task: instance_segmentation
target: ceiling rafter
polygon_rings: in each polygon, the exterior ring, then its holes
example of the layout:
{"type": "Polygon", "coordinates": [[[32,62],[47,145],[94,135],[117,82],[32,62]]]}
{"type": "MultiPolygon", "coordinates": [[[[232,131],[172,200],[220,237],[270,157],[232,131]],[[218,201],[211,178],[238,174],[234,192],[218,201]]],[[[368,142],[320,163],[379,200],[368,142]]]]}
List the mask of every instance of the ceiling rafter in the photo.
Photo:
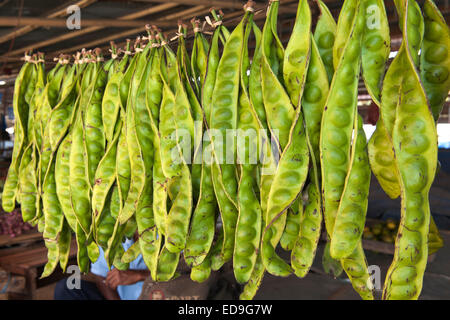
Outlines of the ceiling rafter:
{"type": "MultiPolygon", "coordinates": [[[[20,55],[27,51],[36,49],[48,46],[57,43],[81,36],[92,32],[99,31],[105,27],[101,27],[95,26],[82,29],[77,31],[67,32],[61,35],[23,47],[10,52],[10,53],[0,58],[0,60],[5,57],[9,56],[20,55]]],[[[167,3],[162,5],[153,6],[143,9],[141,9],[133,13],[117,18],[117,20],[131,20],[144,17],[145,16],[161,12],[178,6],[179,4],[167,3]]]]}
{"type": "MultiPolygon", "coordinates": [[[[145,25],[141,27],[124,31],[119,33],[111,34],[106,37],[92,41],[80,44],[70,48],[65,48],[60,51],[56,52],[49,53],[48,56],[50,57],[59,55],[62,50],[67,54],[76,52],[78,50],[85,48],[92,48],[101,44],[110,42],[112,40],[118,39],[138,34],[145,30],[145,25]]],[[[210,7],[201,6],[197,6],[191,8],[173,13],[168,15],[161,19],[160,19],[147,23],[161,26],[161,23],[167,21],[171,21],[171,25],[174,25],[176,19],[190,19],[195,16],[209,12],[210,7]]]]}
{"type": "MultiPolygon", "coordinates": [[[[169,0],[172,2],[181,4],[185,5],[189,5],[196,6],[201,5],[208,8],[215,7],[225,9],[242,9],[243,5],[244,5],[243,1],[237,0],[225,0],[227,1],[221,0],[169,0]]],[[[164,3],[168,0],[135,0],[133,1],[142,2],[153,2],[164,3]]]]}
{"type": "MultiPolygon", "coordinates": [[[[0,16],[0,26],[31,25],[35,26],[44,27],[58,27],[65,28],[67,27],[67,23],[66,19],[44,18],[24,17],[20,18],[14,17],[8,17],[0,16]]],[[[113,25],[115,27],[136,27],[140,25],[145,25],[145,21],[137,20],[129,20],[107,19],[81,19],[81,28],[90,26],[109,27],[113,25]]]]}
{"type": "MultiPolygon", "coordinates": [[[[96,2],[98,0],[80,0],[76,2],[70,1],[45,16],[47,18],[55,18],[60,17],[68,15],[67,14],[66,10],[69,5],[76,5],[82,8],[86,7],[96,2]]],[[[36,29],[38,27],[29,25],[30,26],[24,26],[17,29],[5,35],[0,37],[0,44],[28,33],[36,29]]]]}

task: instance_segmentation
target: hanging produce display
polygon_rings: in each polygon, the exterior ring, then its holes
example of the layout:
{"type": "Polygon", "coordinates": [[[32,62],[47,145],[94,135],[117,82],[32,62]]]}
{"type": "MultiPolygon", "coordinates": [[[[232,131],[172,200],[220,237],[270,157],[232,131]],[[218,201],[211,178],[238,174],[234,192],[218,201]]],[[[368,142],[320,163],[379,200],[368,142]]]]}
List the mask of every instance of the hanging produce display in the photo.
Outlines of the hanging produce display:
{"type": "Polygon", "coordinates": [[[180,23],[176,37],[168,40],[156,26],[147,26],[147,35],[127,44],[123,51],[111,43],[111,59],[105,62],[100,50],[78,52],[72,64],[69,56],[61,55],[54,68],[46,73],[43,53],[27,55],[16,80],[14,93],[15,137],[12,159],[2,197],[3,208],[10,213],[19,202],[23,220],[39,227],[48,249],[48,262],[41,277],[50,275],[58,264],[65,270],[73,235],[78,243],[78,267],[88,273],[90,263],[97,260],[101,246],[108,264],[122,270],[141,253],[154,281],[169,281],[177,276],[177,268],[182,258],[191,269],[191,280],[202,282],[226,263],[232,263],[236,280],[244,286],[240,299],[253,299],[265,273],[283,277],[293,274],[301,278],[307,275],[313,262],[323,225],[327,234],[326,257],[346,273],[356,292],[364,299],[373,299],[373,288],[362,243],[372,171],[390,198],[401,198],[401,216],[395,241],[395,254],[384,285],[383,299],[417,299],[420,294],[428,255],[443,245],[429,209],[428,194],[437,169],[437,136],[436,123],[450,88],[449,28],[432,0],[426,0],[421,8],[415,0],[395,0],[403,43],[387,69],[390,50],[389,25],[383,0],[345,0],[337,23],[322,0],[316,1],[321,14],[313,31],[310,2],[300,0],[290,40],[284,48],[277,31],[279,0],[270,0],[263,30],[256,25],[253,0],[247,3],[240,23],[230,32],[224,25],[220,16],[213,9],[207,23],[214,29],[210,37],[205,34],[200,20],[192,20],[194,39],[190,55],[186,43],[188,26],[180,23]],[[358,111],[358,86],[360,76],[381,113],[375,132],[368,143],[358,111]],[[125,253],[121,244],[125,237],[131,237],[138,231],[138,241],[125,253]],[[277,254],[279,247],[291,253],[290,262],[277,254]],[[250,39],[254,39],[254,50],[249,50],[250,39]]]}

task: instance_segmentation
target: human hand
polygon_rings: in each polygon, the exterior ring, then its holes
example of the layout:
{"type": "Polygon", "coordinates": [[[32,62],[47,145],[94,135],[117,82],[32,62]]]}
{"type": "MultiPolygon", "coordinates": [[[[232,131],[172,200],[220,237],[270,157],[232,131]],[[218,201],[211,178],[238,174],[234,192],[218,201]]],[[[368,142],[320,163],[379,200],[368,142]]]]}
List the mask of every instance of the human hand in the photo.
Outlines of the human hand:
{"type": "Polygon", "coordinates": [[[140,272],[133,270],[123,270],[123,271],[116,269],[112,269],[112,270],[108,272],[106,279],[106,285],[115,290],[117,289],[117,286],[122,285],[131,285],[137,282],[142,280],[142,276],[141,276],[140,272]]]}

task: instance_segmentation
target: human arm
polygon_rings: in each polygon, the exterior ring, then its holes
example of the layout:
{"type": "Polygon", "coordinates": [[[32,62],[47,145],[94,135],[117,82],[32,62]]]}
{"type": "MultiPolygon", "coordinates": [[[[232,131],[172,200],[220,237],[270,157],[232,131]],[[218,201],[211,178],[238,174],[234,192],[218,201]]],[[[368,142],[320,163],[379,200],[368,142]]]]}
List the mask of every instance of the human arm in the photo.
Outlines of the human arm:
{"type": "Polygon", "coordinates": [[[110,287],[106,284],[106,278],[92,273],[89,273],[86,280],[95,283],[98,289],[102,295],[106,300],[120,300],[120,297],[116,289],[114,289],[110,287]]]}

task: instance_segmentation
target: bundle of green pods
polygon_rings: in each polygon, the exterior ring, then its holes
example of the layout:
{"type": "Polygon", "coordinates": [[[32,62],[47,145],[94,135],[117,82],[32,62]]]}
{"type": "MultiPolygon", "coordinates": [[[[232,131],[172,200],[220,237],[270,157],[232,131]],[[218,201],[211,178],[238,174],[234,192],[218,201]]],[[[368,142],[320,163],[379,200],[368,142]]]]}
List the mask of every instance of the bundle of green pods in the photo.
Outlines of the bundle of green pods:
{"type": "Polygon", "coordinates": [[[199,20],[192,20],[194,39],[190,55],[186,43],[188,26],[180,23],[177,36],[169,40],[155,27],[147,26],[147,35],[119,50],[111,44],[111,59],[105,62],[99,50],[79,52],[71,65],[69,57],[61,55],[53,69],[45,73],[43,54],[27,55],[16,81],[14,93],[15,137],[12,159],[3,193],[2,204],[5,211],[12,211],[19,202],[24,220],[39,227],[48,249],[48,259],[42,277],[49,276],[58,265],[66,269],[73,235],[78,245],[77,260],[81,271],[88,272],[90,264],[98,259],[101,246],[108,264],[123,271],[141,253],[154,281],[170,281],[178,276],[177,270],[182,258],[191,269],[191,279],[201,283],[227,263],[231,262],[236,280],[244,285],[240,299],[253,299],[265,273],[285,277],[293,274],[301,279],[309,273],[322,231],[328,235],[323,262],[345,272],[356,292],[364,299],[374,299],[373,287],[362,243],[372,171],[389,198],[401,197],[401,220],[395,245],[395,255],[384,284],[383,299],[418,299],[428,256],[444,245],[430,213],[428,194],[437,170],[437,121],[450,88],[450,38],[448,26],[432,0],[426,0],[421,8],[415,0],[395,0],[403,40],[401,47],[386,72],[390,49],[389,25],[383,0],[344,0],[337,24],[324,2],[315,1],[321,13],[313,32],[311,9],[308,0],[299,0],[296,19],[288,45],[284,48],[277,31],[279,0],[270,0],[263,30],[254,21],[255,12],[253,0],[244,5],[244,16],[231,33],[223,24],[222,17],[213,10],[207,21],[214,30],[209,40],[199,20]],[[381,114],[375,132],[368,143],[358,111],[358,84],[361,76],[381,114]],[[138,239],[126,253],[121,244],[124,238],[131,238],[137,231],[138,239]],[[280,249],[290,252],[290,259],[279,257],[280,249]],[[249,55],[251,39],[255,45],[253,55],[249,55]]]}

